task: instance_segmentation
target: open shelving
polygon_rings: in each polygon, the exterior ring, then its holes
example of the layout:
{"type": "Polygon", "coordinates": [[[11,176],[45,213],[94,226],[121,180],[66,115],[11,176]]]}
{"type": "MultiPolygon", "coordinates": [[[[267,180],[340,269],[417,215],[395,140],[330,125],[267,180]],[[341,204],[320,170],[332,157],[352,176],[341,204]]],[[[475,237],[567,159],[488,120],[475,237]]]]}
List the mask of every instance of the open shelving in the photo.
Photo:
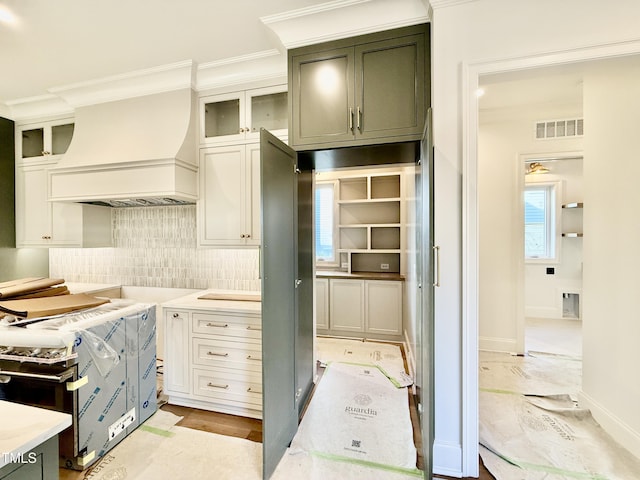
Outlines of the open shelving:
{"type": "Polygon", "coordinates": [[[403,228],[403,205],[401,193],[401,174],[372,174],[346,178],[340,178],[339,183],[338,209],[339,249],[342,264],[347,263],[350,272],[379,272],[400,273],[400,257],[404,233],[403,228]]]}
{"type": "MultiPolygon", "coordinates": [[[[568,231],[562,233],[562,237],[571,238],[579,238],[583,237],[583,233],[575,230],[582,230],[582,221],[581,216],[577,217],[573,217],[574,214],[564,218],[564,226],[568,231]]],[[[580,211],[584,208],[583,202],[573,202],[571,203],[567,203],[562,205],[563,211],[580,211]]]]}

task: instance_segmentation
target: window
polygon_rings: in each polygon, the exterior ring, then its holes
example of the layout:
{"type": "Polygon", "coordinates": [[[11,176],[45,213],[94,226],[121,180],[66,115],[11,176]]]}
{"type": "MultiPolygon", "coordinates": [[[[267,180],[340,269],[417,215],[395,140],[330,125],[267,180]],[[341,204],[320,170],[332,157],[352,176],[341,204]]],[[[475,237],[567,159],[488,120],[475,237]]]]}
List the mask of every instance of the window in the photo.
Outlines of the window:
{"type": "Polygon", "coordinates": [[[556,258],[556,237],[557,233],[556,222],[557,217],[556,184],[534,184],[525,186],[524,196],[525,256],[526,260],[537,259],[551,260],[556,258]]]}
{"type": "Polygon", "coordinates": [[[330,263],[333,264],[337,262],[336,257],[335,224],[334,203],[335,182],[329,183],[320,183],[316,184],[315,197],[315,240],[316,262],[330,263]]]}

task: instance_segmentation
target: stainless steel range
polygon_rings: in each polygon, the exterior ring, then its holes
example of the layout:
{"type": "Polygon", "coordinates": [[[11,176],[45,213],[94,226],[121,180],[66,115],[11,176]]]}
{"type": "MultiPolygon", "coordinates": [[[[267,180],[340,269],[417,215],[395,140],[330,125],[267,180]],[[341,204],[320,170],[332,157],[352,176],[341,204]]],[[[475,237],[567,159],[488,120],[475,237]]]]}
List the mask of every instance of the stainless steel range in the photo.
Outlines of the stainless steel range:
{"type": "Polygon", "coordinates": [[[58,316],[29,324],[25,327],[0,325],[0,399],[61,411],[72,415],[72,426],[60,434],[60,466],[81,470],[91,465],[117,444],[156,411],[156,329],[155,306],[115,299],[110,303],[77,313],[58,316]]]}

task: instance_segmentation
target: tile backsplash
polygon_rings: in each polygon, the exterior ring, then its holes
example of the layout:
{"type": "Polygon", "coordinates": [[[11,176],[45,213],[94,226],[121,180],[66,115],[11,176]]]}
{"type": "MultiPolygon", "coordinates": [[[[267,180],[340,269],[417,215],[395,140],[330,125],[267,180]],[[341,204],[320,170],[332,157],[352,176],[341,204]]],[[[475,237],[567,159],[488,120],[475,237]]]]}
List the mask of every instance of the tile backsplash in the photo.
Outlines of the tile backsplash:
{"type": "Polygon", "coordinates": [[[257,248],[196,248],[196,209],[195,205],[119,208],[113,209],[113,248],[52,248],[49,252],[49,276],[56,278],[63,278],[69,282],[113,284],[148,287],[183,288],[197,289],[214,288],[241,290],[260,290],[259,267],[259,254],[257,248]]]}

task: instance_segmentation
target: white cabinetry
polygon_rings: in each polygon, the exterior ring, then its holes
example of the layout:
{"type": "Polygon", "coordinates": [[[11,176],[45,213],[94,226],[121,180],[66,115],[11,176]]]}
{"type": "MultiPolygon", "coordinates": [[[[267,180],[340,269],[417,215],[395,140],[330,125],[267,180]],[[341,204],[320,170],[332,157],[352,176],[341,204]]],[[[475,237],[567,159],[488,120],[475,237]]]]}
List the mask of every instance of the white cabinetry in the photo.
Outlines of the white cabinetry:
{"type": "Polygon", "coordinates": [[[330,287],[329,301],[330,309],[329,320],[330,318],[330,328],[337,331],[358,332],[363,332],[365,323],[364,314],[365,310],[364,301],[365,292],[364,287],[364,281],[360,280],[345,280],[331,279],[329,283],[330,287]]]}
{"type": "Polygon", "coordinates": [[[104,247],[112,245],[111,224],[111,209],[107,207],[48,201],[49,193],[48,170],[57,164],[58,158],[44,156],[35,158],[19,159],[16,163],[16,247],[23,247],[104,247]]]}
{"type": "Polygon", "coordinates": [[[391,335],[398,335],[402,334],[402,316],[403,282],[367,280],[365,283],[366,312],[365,313],[366,323],[365,328],[368,333],[373,333],[391,335]]]}
{"type": "Polygon", "coordinates": [[[224,143],[233,143],[258,140],[260,128],[264,128],[279,137],[288,135],[287,84],[275,86],[201,97],[200,102],[200,143],[204,145],[224,143]]]}
{"type": "Polygon", "coordinates": [[[61,119],[22,125],[16,128],[16,159],[43,157],[56,157],[65,153],[72,139],[74,128],[74,122],[72,118],[65,118],[61,119]]]}
{"type": "Polygon", "coordinates": [[[231,245],[236,246],[260,244],[260,153],[259,144],[236,145],[202,149],[200,156],[200,198],[198,202],[199,230],[198,238],[200,246],[231,245]]]}
{"type": "MultiPolygon", "coordinates": [[[[262,418],[262,389],[261,314],[257,311],[240,312],[214,308],[203,310],[182,307],[178,305],[165,304],[163,309],[165,326],[164,371],[164,389],[169,398],[168,403],[255,418],[262,418]]],[[[208,299],[199,302],[214,302],[208,299]]]]}
{"type": "Polygon", "coordinates": [[[352,336],[397,340],[403,331],[403,282],[399,280],[379,280],[351,278],[316,278],[316,323],[317,333],[325,335],[352,336]],[[325,293],[328,287],[328,299],[325,293]]]}
{"type": "Polygon", "coordinates": [[[329,328],[329,280],[325,278],[316,278],[315,312],[316,314],[316,328],[325,330],[329,328]]]}

